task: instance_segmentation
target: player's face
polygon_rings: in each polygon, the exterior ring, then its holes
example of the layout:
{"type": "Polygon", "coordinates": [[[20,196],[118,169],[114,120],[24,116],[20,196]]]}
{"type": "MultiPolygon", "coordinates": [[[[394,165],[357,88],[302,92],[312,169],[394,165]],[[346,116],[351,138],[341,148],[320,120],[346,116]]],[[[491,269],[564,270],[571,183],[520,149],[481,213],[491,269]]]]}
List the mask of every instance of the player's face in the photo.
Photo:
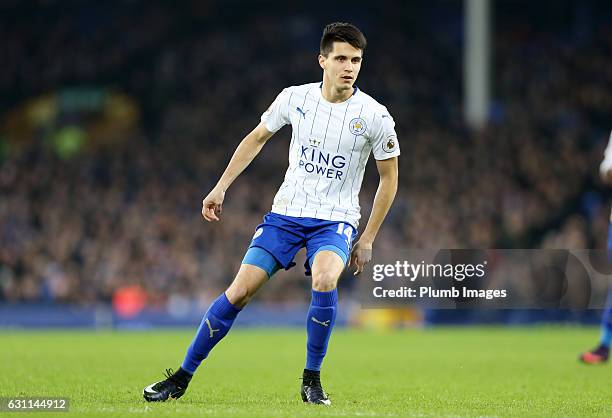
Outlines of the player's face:
{"type": "Polygon", "coordinates": [[[324,71],[324,76],[337,91],[341,91],[351,89],[357,78],[362,62],[362,50],[355,48],[348,43],[342,42],[334,42],[332,51],[327,56],[319,55],[319,62],[324,71]]]}

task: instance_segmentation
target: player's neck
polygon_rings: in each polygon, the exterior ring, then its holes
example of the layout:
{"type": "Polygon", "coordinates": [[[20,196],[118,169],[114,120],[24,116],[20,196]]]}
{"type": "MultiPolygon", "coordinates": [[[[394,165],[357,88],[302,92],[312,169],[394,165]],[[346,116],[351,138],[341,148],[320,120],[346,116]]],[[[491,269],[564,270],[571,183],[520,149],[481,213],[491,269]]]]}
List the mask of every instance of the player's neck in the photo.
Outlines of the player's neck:
{"type": "Polygon", "coordinates": [[[331,103],[340,103],[345,101],[349,99],[353,94],[355,89],[353,86],[351,89],[339,91],[333,87],[331,83],[327,83],[324,79],[321,88],[321,92],[324,99],[331,103]]]}

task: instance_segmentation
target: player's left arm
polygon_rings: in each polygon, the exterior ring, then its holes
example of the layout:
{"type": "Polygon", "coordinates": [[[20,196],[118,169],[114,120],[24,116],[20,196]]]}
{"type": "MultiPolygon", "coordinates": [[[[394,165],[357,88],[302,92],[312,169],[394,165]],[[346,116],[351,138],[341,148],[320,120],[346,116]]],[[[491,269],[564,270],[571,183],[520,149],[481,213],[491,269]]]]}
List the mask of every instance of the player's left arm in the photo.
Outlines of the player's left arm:
{"type": "Polygon", "coordinates": [[[373,244],[377,234],[389,210],[397,192],[398,180],[398,157],[393,157],[385,160],[377,160],[376,163],[380,178],[371,213],[364,231],[361,237],[355,245],[351,254],[351,258],[349,266],[354,265],[356,268],[354,275],[361,273],[365,265],[371,261],[373,244]]]}

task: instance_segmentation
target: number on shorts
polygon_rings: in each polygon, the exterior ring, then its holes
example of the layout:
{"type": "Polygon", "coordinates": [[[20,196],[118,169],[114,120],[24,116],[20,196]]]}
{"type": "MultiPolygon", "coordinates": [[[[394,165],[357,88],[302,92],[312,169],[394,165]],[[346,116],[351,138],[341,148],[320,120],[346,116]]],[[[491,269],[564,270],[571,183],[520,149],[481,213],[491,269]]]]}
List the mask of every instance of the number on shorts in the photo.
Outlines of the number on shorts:
{"type": "Polygon", "coordinates": [[[342,236],[346,236],[345,242],[346,242],[348,247],[350,248],[351,244],[352,232],[352,227],[343,223],[339,223],[338,226],[337,233],[342,236]]]}

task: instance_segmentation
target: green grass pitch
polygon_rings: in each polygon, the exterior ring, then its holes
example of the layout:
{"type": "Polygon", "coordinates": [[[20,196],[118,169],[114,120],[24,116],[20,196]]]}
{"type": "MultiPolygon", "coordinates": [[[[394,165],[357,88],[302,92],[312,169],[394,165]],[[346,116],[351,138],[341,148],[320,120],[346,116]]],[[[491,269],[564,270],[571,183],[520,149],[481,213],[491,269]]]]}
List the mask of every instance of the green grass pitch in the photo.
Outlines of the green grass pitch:
{"type": "Polygon", "coordinates": [[[612,416],[612,366],[585,366],[577,363],[577,353],[597,342],[597,328],[555,327],[501,328],[448,328],[414,329],[383,332],[338,329],[334,332],[322,374],[323,383],[333,402],[330,408],[303,404],[299,396],[300,377],[304,359],[305,334],[302,330],[235,329],[216,348],[194,378],[185,396],[177,401],[158,404],[148,404],[141,397],[142,387],[161,378],[163,368],[178,366],[194,330],[129,332],[51,331],[30,332],[0,331],[0,397],[29,396],[67,396],[71,401],[69,413],[4,413],[4,416],[63,416],[192,417],[215,416],[223,417],[404,416],[421,417],[522,416],[612,416]]]}

